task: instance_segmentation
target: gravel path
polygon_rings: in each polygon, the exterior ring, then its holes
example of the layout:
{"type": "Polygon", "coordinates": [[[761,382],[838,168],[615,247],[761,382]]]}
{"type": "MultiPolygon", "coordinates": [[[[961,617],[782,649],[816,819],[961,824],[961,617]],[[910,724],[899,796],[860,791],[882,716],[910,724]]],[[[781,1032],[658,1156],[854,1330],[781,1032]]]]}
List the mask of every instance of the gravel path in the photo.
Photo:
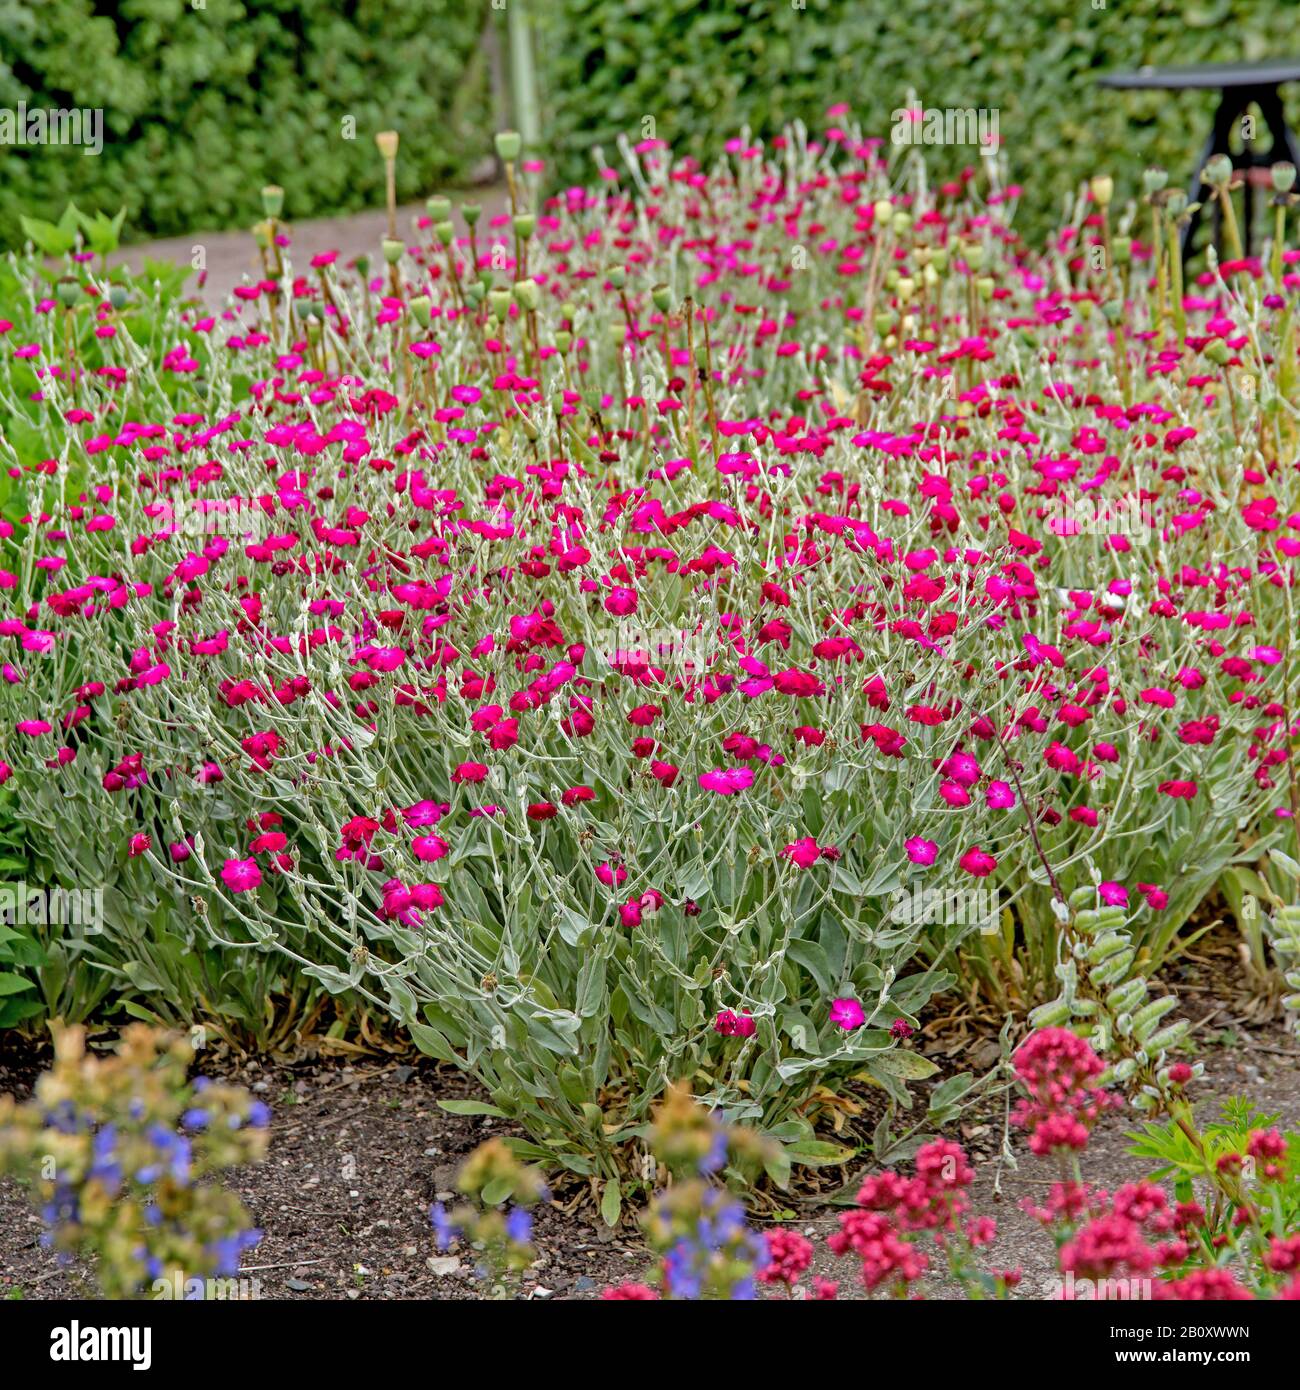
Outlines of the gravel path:
{"type": "MultiPolygon", "coordinates": [[[[112,264],[128,264],[135,273],[141,270],[146,257],[206,268],[206,280],[198,291],[209,308],[222,308],[236,285],[261,278],[260,260],[249,230],[199,232],[132,245],[109,257],[112,264]]],[[[387,232],[387,215],[384,209],[373,209],[347,216],[291,223],[293,264],[304,267],[311,257],[326,250],[338,250],[343,261],[368,252],[377,263],[381,260],[381,243],[387,232]]],[[[509,206],[504,186],[492,185],[461,192],[449,192],[455,205],[462,201],[478,202],[484,210],[480,228],[509,206]]],[[[410,236],[416,220],[426,215],[423,204],[410,204],[398,208],[397,225],[399,235],[410,236]]],[[[463,222],[456,215],[457,226],[463,231],[463,222]]]]}

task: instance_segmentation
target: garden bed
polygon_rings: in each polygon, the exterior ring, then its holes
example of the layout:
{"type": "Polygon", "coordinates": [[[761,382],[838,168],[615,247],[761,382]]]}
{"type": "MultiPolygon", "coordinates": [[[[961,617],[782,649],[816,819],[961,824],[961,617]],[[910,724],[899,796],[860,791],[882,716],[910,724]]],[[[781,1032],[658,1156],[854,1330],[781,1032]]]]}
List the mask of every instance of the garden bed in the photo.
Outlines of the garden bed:
{"type": "MultiPolygon", "coordinates": [[[[480,1143],[519,1129],[491,1117],[450,1115],[438,1102],[482,1095],[459,1074],[418,1055],[304,1059],[292,1066],[236,1057],[223,1048],[202,1068],[245,1086],[272,1106],[271,1143],[266,1163],[232,1172],[228,1185],[239,1193],[264,1237],[242,1273],[256,1297],[291,1300],[479,1299],[485,1294],[468,1254],[443,1254],[435,1248],[427,1212],[433,1201],[451,1201],[458,1167],[480,1143]]],[[[1222,1101],[1246,1094],[1285,1127],[1300,1127],[1300,1047],[1276,1024],[1249,1022],[1236,1012],[1250,996],[1227,934],[1216,937],[1176,971],[1176,985],[1195,1002],[1186,1010],[1207,1072],[1195,1098],[1198,1116],[1213,1117],[1222,1101]]],[[[972,1213],[996,1219],[998,1260],[1024,1274],[1016,1298],[1055,1297],[1060,1283],[1052,1242],[1022,1202],[1042,1203],[1056,1177],[1054,1164],[1029,1153],[1022,1133],[1009,1131],[1017,1167],[1000,1162],[1004,1116],[1000,1104],[991,1104],[945,1132],[963,1145],[975,1164],[972,1213]]],[[[654,1260],[632,1219],[611,1230],[579,1186],[538,1212],[534,1241],[538,1259],[521,1276],[520,1296],[533,1299],[597,1299],[603,1290],[640,1276],[654,1260]]],[[[41,1224],[10,1179],[0,1179],[0,1298],[54,1299],[90,1297],[94,1285],[40,1246],[41,1224]]],[[[1118,1113],[1102,1120],[1088,1146],[1089,1181],[1110,1190],[1145,1177],[1151,1166],[1128,1152],[1131,1118],[1118,1113]]],[[[850,1273],[823,1248],[842,1208],[824,1205],[806,1186],[788,1209],[794,1225],[817,1245],[816,1273],[840,1283],[840,1299],[863,1297],[850,1273]]],[[[37,1073],[48,1063],[48,1049],[10,1041],[0,1049],[0,1090],[25,1098],[37,1073]]],[[[952,1034],[922,1041],[933,1055],[948,1062],[933,1084],[955,1069],[944,1053],[999,1048],[995,1029],[965,1026],[952,1034]]],[[[849,1092],[864,1111],[852,1137],[866,1148],[880,1099],[858,1085],[849,1092]]],[[[933,1298],[963,1298],[962,1288],[940,1278],[928,1290],[933,1298]]],[[[861,1157],[832,1174],[840,1184],[872,1166],[861,1157]]]]}

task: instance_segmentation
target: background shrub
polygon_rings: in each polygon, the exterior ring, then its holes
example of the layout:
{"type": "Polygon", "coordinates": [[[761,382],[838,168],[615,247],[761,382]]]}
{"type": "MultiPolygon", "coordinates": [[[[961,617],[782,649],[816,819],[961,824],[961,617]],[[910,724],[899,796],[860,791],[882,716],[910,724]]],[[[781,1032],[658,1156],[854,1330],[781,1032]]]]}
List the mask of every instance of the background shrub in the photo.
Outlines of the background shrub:
{"type": "MultiPolygon", "coordinates": [[[[799,117],[819,132],[828,105],[847,101],[868,132],[888,137],[891,112],[904,104],[910,86],[927,107],[996,107],[1012,175],[1028,187],[1022,217],[1037,231],[1054,221],[1065,193],[1095,171],[1111,171],[1122,195],[1136,190],[1145,165],[1162,162],[1180,181],[1191,173],[1218,97],[1212,93],[1112,93],[1094,85],[1097,75],[1111,69],[1287,56],[1296,49],[1293,11],[1265,0],[1129,0],[1096,9],[1086,0],[947,0],[900,6],[895,0],[808,0],[802,9],[779,0],[552,0],[537,11],[548,112],[546,142],[567,182],[591,177],[590,147],[598,142],[612,161],[619,132],[640,140],[647,115],[676,151],[710,160],[718,154],[719,134],[747,123],[761,135],[799,117]]],[[[974,162],[975,149],[927,150],[928,160],[936,170],[974,162]]]]}
{"type": "Polygon", "coordinates": [[[437,183],[463,178],[488,149],[488,63],[479,43],[485,12],[483,0],[248,0],[209,0],[199,9],[187,0],[0,0],[0,108],[103,108],[104,149],[98,158],[80,148],[0,146],[0,244],[17,244],[19,213],[55,219],[70,198],[89,211],[128,208],[128,224],[136,236],[242,224],[259,216],[258,189],[270,181],[286,188],[286,214],[295,218],[382,203],[384,174],[372,138],[379,129],[400,129],[399,196],[413,198],[437,183]],[[355,139],[344,138],[344,118],[355,119],[355,139]]]}

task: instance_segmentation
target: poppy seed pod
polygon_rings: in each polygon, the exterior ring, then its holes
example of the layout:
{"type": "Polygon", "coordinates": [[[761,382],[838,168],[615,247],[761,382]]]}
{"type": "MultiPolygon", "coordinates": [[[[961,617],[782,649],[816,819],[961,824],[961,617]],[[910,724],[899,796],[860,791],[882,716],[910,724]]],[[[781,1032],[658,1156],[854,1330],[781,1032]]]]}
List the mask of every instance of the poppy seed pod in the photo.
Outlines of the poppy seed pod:
{"type": "Polygon", "coordinates": [[[531,214],[519,214],[512,219],[512,228],[515,234],[522,240],[527,240],[532,236],[536,225],[536,217],[531,214]]]}
{"type": "Polygon", "coordinates": [[[391,161],[396,158],[399,144],[399,134],[395,131],[385,131],[375,134],[375,143],[381,155],[385,161],[391,161]]]}
{"type": "Polygon", "coordinates": [[[522,147],[521,137],[517,132],[511,131],[498,132],[495,138],[495,146],[498,157],[504,162],[512,163],[519,159],[522,147]]]}
{"type": "Polygon", "coordinates": [[[410,310],[420,327],[427,330],[430,326],[432,305],[428,295],[414,298],[409,303],[410,310]]]}
{"type": "Polygon", "coordinates": [[[562,355],[567,354],[572,342],[572,335],[566,331],[562,330],[556,332],[553,336],[553,341],[558,352],[562,355]]]}
{"type": "Polygon", "coordinates": [[[498,322],[504,322],[508,315],[511,301],[511,296],[509,291],[501,289],[493,289],[488,296],[491,313],[498,322]]]}
{"type": "Polygon", "coordinates": [[[518,281],[514,284],[513,291],[515,300],[521,308],[529,312],[535,312],[540,304],[540,288],[536,282],[530,278],[518,281]]]}
{"type": "Polygon", "coordinates": [[[391,265],[396,264],[403,252],[404,246],[401,241],[384,237],[382,244],[382,252],[385,262],[391,265]]]}
{"type": "Polygon", "coordinates": [[[56,296],[61,305],[69,309],[75,307],[81,296],[81,285],[76,279],[68,278],[61,278],[56,285],[56,296]]]}
{"type": "Polygon", "coordinates": [[[1225,154],[1219,154],[1212,157],[1205,166],[1203,172],[1203,177],[1206,182],[1216,189],[1225,188],[1231,180],[1233,173],[1233,165],[1230,157],[1225,154]]]}
{"type": "Polygon", "coordinates": [[[445,248],[450,247],[454,241],[455,233],[454,225],[450,220],[438,222],[434,227],[434,234],[441,245],[445,248]]]}
{"type": "Polygon", "coordinates": [[[1100,207],[1104,208],[1108,207],[1113,197],[1114,187],[1113,178],[1108,175],[1094,175],[1090,181],[1090,189],[1094,202],[1100,207]]]}
{"type": "Polygon", "coordinates": [[[432,222],[436,224],[448,221],[451,214],[451,201],[443,195],[433,195],[426,200],[426,211],[432,222]]]}
{"type": "Polygon", "coordinates": [[[461,205],[461,213],[467,225],[471,228],[475,227],[481,216],[482,210],[481,205],[466,203],[461,205]]]}
{"type": "Polygon", "coordinates": [[[652,301],[656,309],[662,313],[668,312],[671,304],[671,293],[667,285],[660,283],[652,287],[651,294],[652,301]]]}
{"type": "Polygon", "coordinates": [[[264,213],[267,218],[278,219],[283,209],[284,193],[283,188],[277,185],[265,185],[261,191],[261,199],[264,213]]]}
{"type": "Polygon", "coordinates": [[[1160,166],[1148,166],[1143,173],[1143,185],[1145,193],[1150,196],[1164,189],[1168,181],[1168,172],[1160,166]]]}
{"type": "Polygon", "coordinates": [[[1290,192],[1296,181],[1296,168],[1292,163],[1283,161],[1274,164],[1271,168],[1271,181],[1274,191],[1283,194],[1290,192]]]}
{"type": "Polygon", "coordinates": [[[129,293],[126,287],[121,285],[112,285],[109,290],[109,301],[114,310],[121,310],[129,302],[129,293]]]}
{"type": "Polygon", "coordinates": [[[613,288],[619,290],[623,289],[626,283],[626,272],[624,268],[620,266],[616,266],[611,269],[608,276],[609,282],[613,288]]]}

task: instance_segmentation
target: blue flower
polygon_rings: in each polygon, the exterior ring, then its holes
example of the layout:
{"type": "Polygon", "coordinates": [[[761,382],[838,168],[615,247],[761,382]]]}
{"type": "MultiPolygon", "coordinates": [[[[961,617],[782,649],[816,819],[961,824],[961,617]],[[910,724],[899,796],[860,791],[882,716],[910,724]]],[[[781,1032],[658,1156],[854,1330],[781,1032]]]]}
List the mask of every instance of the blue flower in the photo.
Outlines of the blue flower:
{"type": "Polygon", "coordinates": [[[514,1207],[508,1213],[506,1219],[506,1230],[508,1238],[517,1244],[527,1244],[531,1239],[533,1224],[532,1218],[528,1211],[519,1207],[514,1207]]]}
{"type": "Polygon", "coordinates": [[[451,1222],[442,1202],[436,1202],[430,1209],[430,1219],[436,1234],[436,1244],[440,1250],[446,1250],[454,1240],[461,1235],[460,1229],[451,1222]]]}

